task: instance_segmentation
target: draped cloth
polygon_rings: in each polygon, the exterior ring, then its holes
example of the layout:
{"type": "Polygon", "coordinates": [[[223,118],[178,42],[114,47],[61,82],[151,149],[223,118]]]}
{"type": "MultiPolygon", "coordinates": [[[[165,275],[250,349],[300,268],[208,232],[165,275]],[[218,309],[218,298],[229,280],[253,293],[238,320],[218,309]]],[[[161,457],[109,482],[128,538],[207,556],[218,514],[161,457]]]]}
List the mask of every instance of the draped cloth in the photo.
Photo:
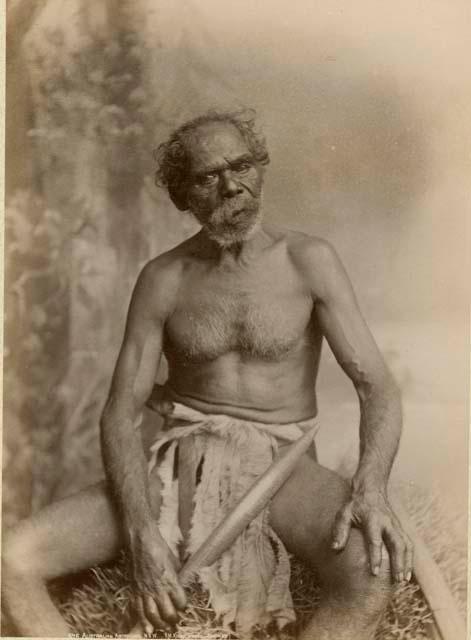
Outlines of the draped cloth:
{"type": "MultiPolygon", "coordinates": [[[[287,424],[268,424],[236,418],[225,415],[205,414],[178,403],[174,403],[173,411],[166,417],[164,429],[151,447],[150,472],[157,464],[157,471],[162,484],[159,523],[161,534],[176,556],[180,547],[184,558],[194,553],[277,456],[279,446],[296,440],[317,423],[314,418],[300,422],[287,424]]],[[[199,571],[199,580],[208,593],[210,603],[217,617],[227,629],[233,622],[238,635],[249,637],[254,628],[264,627],[273,621],[281,628],[296,618],[289,589],[290,564],[287,552],[278,536],[269,524],[268,505],[246,528],[230,548],[212,565],[199,571]]]]}

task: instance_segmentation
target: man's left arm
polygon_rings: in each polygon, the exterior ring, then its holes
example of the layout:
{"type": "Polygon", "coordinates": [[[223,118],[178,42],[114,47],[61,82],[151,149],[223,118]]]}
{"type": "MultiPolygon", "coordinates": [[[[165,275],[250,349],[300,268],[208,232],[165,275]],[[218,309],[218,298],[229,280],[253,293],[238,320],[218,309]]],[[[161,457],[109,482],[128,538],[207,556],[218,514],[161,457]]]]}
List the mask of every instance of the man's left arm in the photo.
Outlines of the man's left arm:
{"type": "Polygon", "coordinates": [[[360,458],[359,465],[351,484],[352,490],[350,498],[337,515],[333,531],[332,548],[339,550],[345,548],[352,525],[360,527],[366,538],[372,574],[377,574],[380,566],[383,541],[388,549],[392,573],[396,581],[409,580],[412,569],[412,546],[389,504],[387,492],[387,485],[392,465],[398,448],[402,426],[402,415],[400,393],[361,314],[349,279],[333,248],[323,241],[316,241],[305,254],[315,306],[316,316],[323,332],[339,364],[354,384],[360,402],[360,458]]]}

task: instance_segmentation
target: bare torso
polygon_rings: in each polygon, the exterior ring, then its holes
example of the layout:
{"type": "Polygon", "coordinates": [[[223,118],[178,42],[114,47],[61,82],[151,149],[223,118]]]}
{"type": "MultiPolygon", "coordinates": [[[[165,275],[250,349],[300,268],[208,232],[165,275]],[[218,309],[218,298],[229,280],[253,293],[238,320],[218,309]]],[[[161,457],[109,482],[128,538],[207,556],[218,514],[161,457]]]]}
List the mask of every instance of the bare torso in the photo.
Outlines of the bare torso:
{"type": "Polygon", "coordinates": [[[223,262],[202,250],[197,236],[176,249],[172,258],[179,266],[179,284],[172,311],[165,324],[163,349],[169,365],[168,392],[170,397],[206,413],[221,413],[264,422],[286,423],[304,419],[317,414],[315,387],[321,348],[322,336],[316,320],[312,296],[293,255],[294,246],[302,241],[303,235],[266,226],[263,244],[250,256],[223,262]]]}

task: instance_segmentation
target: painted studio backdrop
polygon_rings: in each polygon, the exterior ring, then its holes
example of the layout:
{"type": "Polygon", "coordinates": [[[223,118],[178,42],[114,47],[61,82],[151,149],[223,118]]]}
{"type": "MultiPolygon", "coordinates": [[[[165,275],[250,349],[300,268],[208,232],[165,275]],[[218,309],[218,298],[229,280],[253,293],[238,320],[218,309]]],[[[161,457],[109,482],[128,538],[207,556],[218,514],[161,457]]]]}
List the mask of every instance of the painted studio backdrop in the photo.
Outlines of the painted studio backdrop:
{"type": "MultiPolygon", "coordinates": [[[[466,143],[471,91],[463,79],[466,63],[465,2],[400,0],[392,4],[369,2],[240,2],[149,0],[12,0],[7,3],[7,133],[5,377],[3,469],[4,521],[7,525],[56,498],[73,492],[102,477],[97,424],[122,336],[131,290],[142,264],[198,229],[190,216],[176,211],[163,191],[154,186],[153,150],[175,125],[212,107],[253,106],[259,112],[271,153],[263,204],[270,221],[328,238],[338,250],[353,281],[363,311],[404,395],[405,431],[392,479],[410,496],[423,492],[442,505],[438,524],[450,538],[462,576],[452,586],[464,608],[466,523],[468,331],[465,190],[467,184],[466,143]]],[[[358,409],[354,390],[325,347],[319,385],[321,429],[319,452],[322,463],[347,472],[354,465],[357,448],[358,409]]]]}

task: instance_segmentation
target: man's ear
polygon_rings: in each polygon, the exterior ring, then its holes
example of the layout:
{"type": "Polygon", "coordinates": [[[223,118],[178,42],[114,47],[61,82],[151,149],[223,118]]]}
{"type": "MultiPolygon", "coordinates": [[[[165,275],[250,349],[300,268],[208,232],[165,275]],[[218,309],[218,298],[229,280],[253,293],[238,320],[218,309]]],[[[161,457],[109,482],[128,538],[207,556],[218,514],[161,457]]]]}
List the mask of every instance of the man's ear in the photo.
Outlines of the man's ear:
{"type": "Polygon", "coordinates": [[[187,211],[189,207],[188,206],[186,194],[186,189],[181,185],[178,187],[169,187],[168,189],[169,195],[174,205],[181,211],[187,211]]]}

